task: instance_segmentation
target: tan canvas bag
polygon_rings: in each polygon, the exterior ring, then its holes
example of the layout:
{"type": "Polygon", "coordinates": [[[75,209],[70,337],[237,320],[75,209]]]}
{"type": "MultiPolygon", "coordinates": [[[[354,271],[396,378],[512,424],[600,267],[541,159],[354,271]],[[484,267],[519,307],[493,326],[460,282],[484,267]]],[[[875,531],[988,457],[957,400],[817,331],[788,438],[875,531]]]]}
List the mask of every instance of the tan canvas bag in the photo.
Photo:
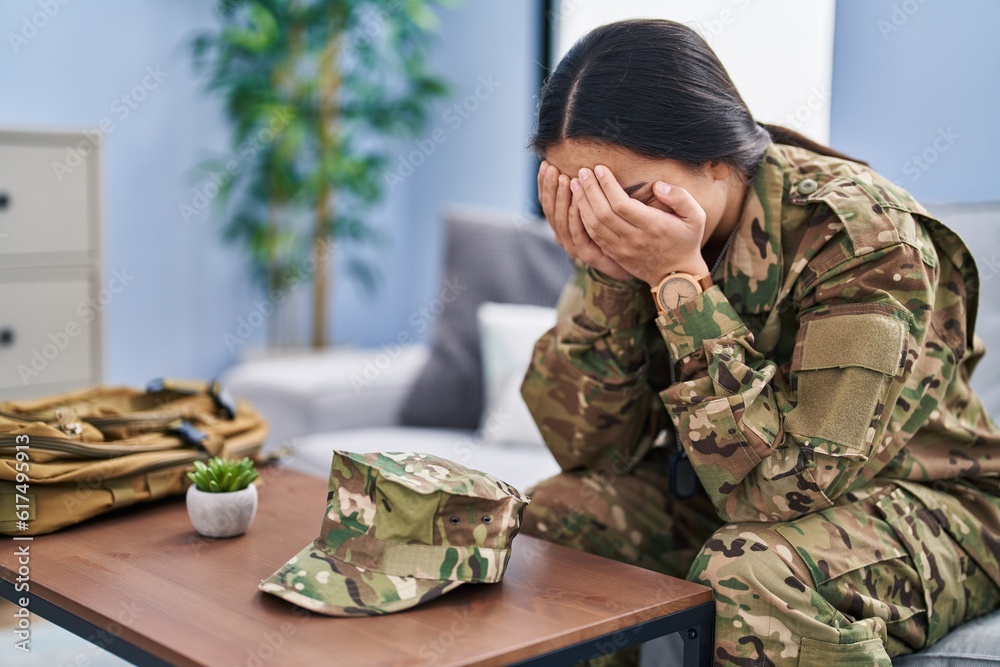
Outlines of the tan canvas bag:
{"type": "Polygon", "coordinates": [[[35,535],[51,532],[118,508],[183,493],[190,484],[185,472],[193,469],[193,462],[219,455],[227,458],[256,457],[267,431],[266,423],[246,402],[229,400],[217,385],[158,380],[146,390],[100,387],[28,401],[0,402],[0,533],[11,535],[35,535]]]}

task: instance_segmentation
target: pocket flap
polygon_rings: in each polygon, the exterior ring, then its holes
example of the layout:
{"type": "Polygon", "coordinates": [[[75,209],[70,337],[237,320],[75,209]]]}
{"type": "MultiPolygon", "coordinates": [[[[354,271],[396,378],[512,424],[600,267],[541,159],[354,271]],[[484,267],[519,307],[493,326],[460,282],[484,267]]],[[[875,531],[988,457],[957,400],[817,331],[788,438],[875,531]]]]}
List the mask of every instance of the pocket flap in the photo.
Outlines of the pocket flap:
{"type": "Polygon", "coordinates": [[[814,370],[849,367],[862,367],[892,376],[901,368],[905,349],[906,326],[900,321],[886,315],[875,313],[843,314],[809,321],[806,325],[796,370],[814,370]]]}

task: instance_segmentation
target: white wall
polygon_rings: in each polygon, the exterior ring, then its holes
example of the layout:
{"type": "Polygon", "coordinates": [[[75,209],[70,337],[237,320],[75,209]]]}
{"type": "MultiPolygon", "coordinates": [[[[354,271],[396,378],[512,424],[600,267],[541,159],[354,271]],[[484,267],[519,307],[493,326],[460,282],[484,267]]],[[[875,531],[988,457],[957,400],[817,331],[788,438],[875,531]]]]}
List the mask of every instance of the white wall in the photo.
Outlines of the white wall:
{"type": "Polygon", "coordinates": [[[663,18],[685,23],[700,33],[720,58],[758,121],[785,125],[823,143],[829,140],[835,7],[835,0],[766,0],[616,0],[612,2],[598,2],[594,0],[562,0],[556,3],[556,37],[553,41],[553,62],[557,62],[576,40],[598,25],[628,18],[663,18]]]}

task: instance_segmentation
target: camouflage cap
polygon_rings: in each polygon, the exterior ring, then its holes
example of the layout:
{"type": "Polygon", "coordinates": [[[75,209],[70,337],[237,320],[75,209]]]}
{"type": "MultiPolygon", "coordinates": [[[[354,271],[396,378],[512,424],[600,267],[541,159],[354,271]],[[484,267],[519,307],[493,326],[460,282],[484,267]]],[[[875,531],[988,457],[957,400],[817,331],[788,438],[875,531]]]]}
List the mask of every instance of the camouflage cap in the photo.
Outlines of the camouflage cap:
{"type": "Polygon", "coordinates": [[[333,451],[327,506],[319,537],[260,584],[259,588],[315,612],[340,616],[375,615],[404,610],[434,598],[466,582],[491,583],[501,581],[510,555],[511,542],[519,530],[523,509],[529,501],[519,490],[489,475],[431,455],[412,453],[354,453],[333,451]]]}

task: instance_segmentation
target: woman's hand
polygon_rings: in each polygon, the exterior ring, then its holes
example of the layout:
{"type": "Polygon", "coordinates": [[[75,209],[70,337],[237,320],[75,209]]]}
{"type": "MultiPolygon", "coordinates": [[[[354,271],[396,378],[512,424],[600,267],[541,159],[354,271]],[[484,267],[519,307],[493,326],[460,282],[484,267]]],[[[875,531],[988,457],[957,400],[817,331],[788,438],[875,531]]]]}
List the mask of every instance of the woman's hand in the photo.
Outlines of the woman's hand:
{"type": "Polygon", "coordinates": [[[589,238],[604,254],[630,274],[654,287],[671,272],[679,271],[697,275],[706,275],[709,271],[701,253],[706,218],[705,212],[687,190],[660,182],[653,184],[654,197],[668,210],[664,211],[631,198],[624,191],[607,167],[598,164],[593,170],[582,168],[577,178],[571,181],[572,202],[579,210],[579,216],[589,238]]]}
{"type": "Polygon", "coordinates": [[[559,173],[555,166],[543,160],[538,173],[538,186],[539,198],[545,218],[553,228],[558,244],[572,257],[579,260],[610,277],[617,280],[627,280],[633,277],[622,266],[612,259],[588,236],[580,216],[580,211],[570,194],[570,177],[559,173]]]}

